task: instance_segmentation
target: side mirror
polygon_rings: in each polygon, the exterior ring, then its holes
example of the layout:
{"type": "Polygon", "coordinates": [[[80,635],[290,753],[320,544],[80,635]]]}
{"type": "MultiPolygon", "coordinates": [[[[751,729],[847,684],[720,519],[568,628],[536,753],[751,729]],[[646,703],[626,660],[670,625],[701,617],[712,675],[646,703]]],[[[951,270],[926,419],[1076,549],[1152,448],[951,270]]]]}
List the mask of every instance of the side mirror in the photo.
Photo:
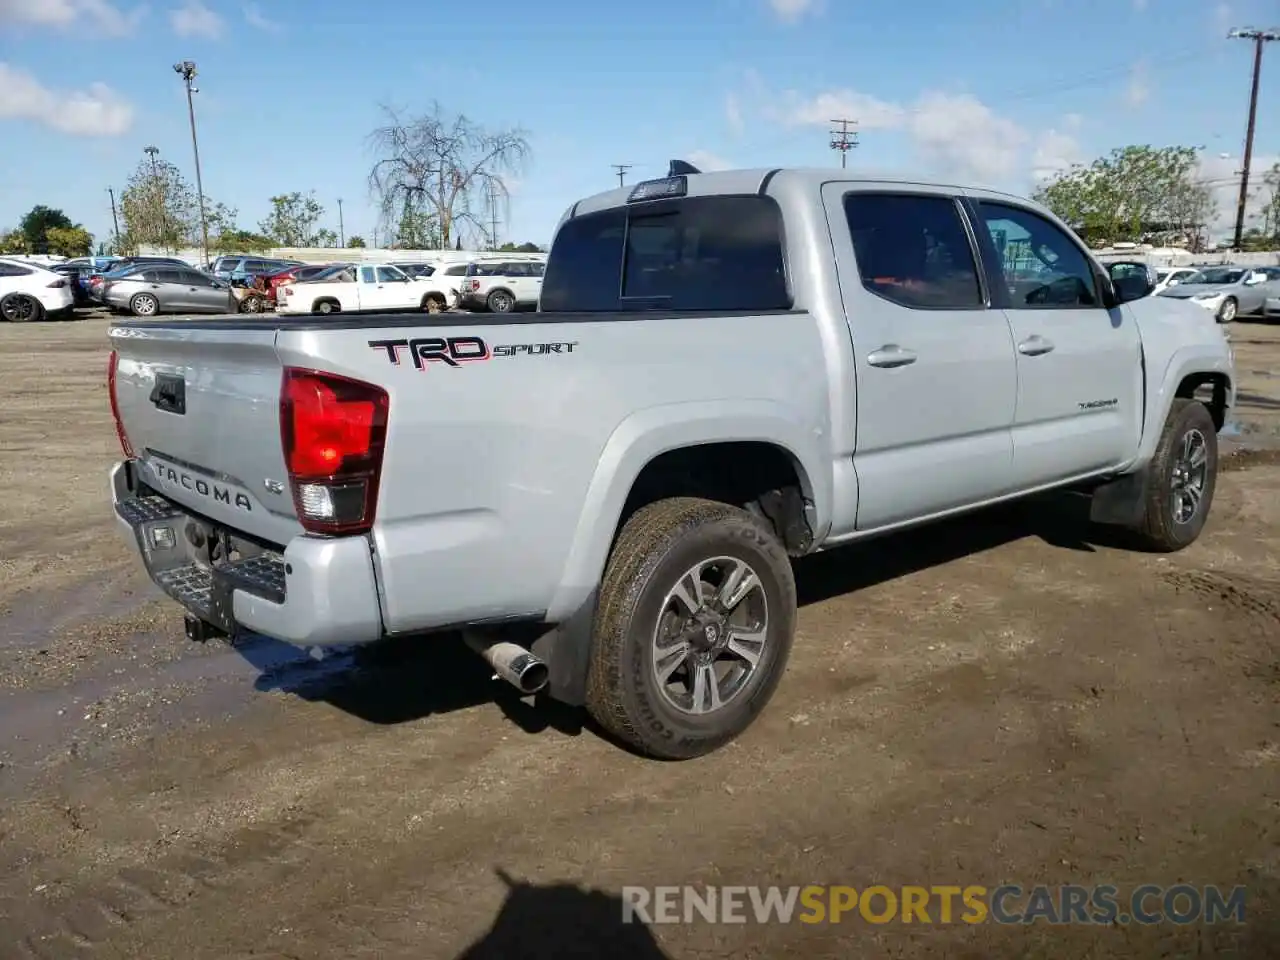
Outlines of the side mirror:
{"type": "Polygon", "coordinates": [[[1156,287],[1155,273],[1147,264],[1139,262],[1114,262],[1107,265],[1107,271],[1113,287],[1117,304],[1134,301],[1150,295],[1156,287]]]}

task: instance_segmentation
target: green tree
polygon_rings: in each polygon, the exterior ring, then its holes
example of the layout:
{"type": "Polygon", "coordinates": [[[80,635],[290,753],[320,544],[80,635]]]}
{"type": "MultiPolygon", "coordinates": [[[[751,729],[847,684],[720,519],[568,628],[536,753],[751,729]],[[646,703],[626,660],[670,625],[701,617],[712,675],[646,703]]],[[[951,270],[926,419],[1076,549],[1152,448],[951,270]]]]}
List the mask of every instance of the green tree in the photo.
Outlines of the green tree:
{"type": "Polygon", "coordinates": [[[36,205],[21,220],[19,226],[29,252],[41,254],[49,252],[47,234],[50,229],[63,229],[72,228],[74,224],[61,209],[50,208],[44,205],[36,205]]]}
{"type": "Polygon", "coordinates": [[[347,239],[347,244],[345,245],[349,248],[365,248],[367,245],[365,239],[359,235],[353,235],[347,239]]]}
{"type": "Polygon", "coordinates": [[[24,254],[28,252],[28,247],[26,239],[21,230],[17,229],[0,233],[0,254],[24,254]]]}
{"type": "Polygon", "coordinates": [[[498,252],[514,252],[531,253],[542,252],[539,246],[531,242],[527,242],[517,245],[512,242],[506,242],[498,248],[498,252]]]}
{"type": "Polygon", "coordinates": [[[314,198],[314,190],[305,195],[299,192],[274,196],[269,199],[272,207],[270,215],[259,223],[259,232],[273,241],[277,247],[307,247],[316,245],[317,224],[324,212],[324,207],[314,198]]]}
{"type": "Polygon", "coordinates": [[[315,232],[313,239],[313,244],[318,247],[325,248],[336,248],[339,244],[339,238],[337,233],[328,228],[321,228],[315,232]]]}
{"type": "Polygon", "coordinates": [[[233,227],[218,233],[210,242],[211,252],[222,253],[265,253],[270,250],[273,245],[271,238],[252,232],[233,227]]]}
{"type": "Polygon", "coordinates": [[[83,227],[77,225],[68,227],[50,227],[46,232],[46,240],[49,253],[69,257],[88,256],[92,250],[93,238],[83,227]]]}
{"type": "Polygon", "coordinates": [[[388,122],[369,135],[377,158],[368,177],[371,190],[378,199],[382,224],[395,234],[406,211],[429,216],[438,235],[438,248],[445,249],[459,236],[461,226],[471,226],[492,245],[489,233],[492,211],[509,201],[508,177],[518,175],[532,153],[525,132],[519,129],[489,131],[462,115],[446,115],[438,102],[419,116],[407,116],[389,107],[382,108],[388,122]]]}
{"type": "Polygon", "coordinates": [[[1276,162],[1263,176],[1263,207],[1261,213],[1261,233],[1276,243],[1280,243],[1280,162],[1276,162]]]}
{"type": "MultiPolygon", "coordinates": [[[[168,251],[178,249],[190,243],[193,236],[200,237],[199,206],[197,195],[174,164],[147,159],[139,162],[121,195],[120,205],[123,222],[122,246],[133,251],[141,245],[152,245],[168,251]]],[[[216,207],[206,199],[207,210],[216,207]]]]}
{"type": "Polygon", "coordinates": [[[1133,145],[1119,148],[1087,165],[1077,165],[1060,173],[1036,191],[1034,196],[1089,241],[1139,241],[1157,236],[1177,234],[1193,239],[1201,234],[1214,213],[1211,191],[1197,179],[1198,159],[1195,148],[1133,145]]]}

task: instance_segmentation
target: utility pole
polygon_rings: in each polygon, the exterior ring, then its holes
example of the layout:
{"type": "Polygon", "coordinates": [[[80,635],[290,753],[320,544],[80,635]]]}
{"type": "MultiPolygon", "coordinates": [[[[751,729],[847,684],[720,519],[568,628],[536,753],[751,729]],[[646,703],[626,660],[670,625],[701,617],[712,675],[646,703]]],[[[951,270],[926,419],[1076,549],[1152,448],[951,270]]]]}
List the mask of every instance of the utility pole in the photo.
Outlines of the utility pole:
{"type": "Polygon", "coordinates": [[[619,183],[620,187],[624,185],[624,179],[625,173],[634,165],[626,164],[613,164],[619,183]]]}
{"type": "Polygon", "coordinates": [[[109,187],[107,189],[110,198],[115,238],[115,246],[117,255],[120,251],[120,236],[117,212],[113,188],[109,187]]]}
{"type": "Polygon", "coordinates": [[[841,152],[841,166],[843,170],[847,165],[847,155],[849,150],[858,147],[857,132],[850,130],[850,125],[857,125],[857,120],[841,119],[829,121],[833,124],[839,124],[840,128],[831,132],[830,148],[841,152]]]}
{"type": "Polygon", "coordinates": [[[339,197],[337,200],[339,215],[340,237],[340,247],[345,248],[345,236],[343,214],[343,199],[339,197]]]}
{"type": "Polygon", "coordinates": [[[204,263],[206,267],[210,262],[209,255],[207,223],[203,190],[192,95],[198,91],[193,82],[197,74],[196,64],[192,61],[187,60],[174,65],[173,70],[183,78],[188,100],[189,118],[193,147],[201,221],[204,263]]]}
{"type": "Polygon", "coordinates": [[[1234,235],[1233,247],[1238,251],[1242,245],[1252,153],[1255,129],[1261,65],[1265,43],[1280,39],[1280,30],[1233,29],[1227,36],[1231,38],[1253,40],[1255,47],[1250,100],[1245,147],[1234,235]]]}
{"type": "Polygon", "coordinates": [[[156,157],[159,151],[154,145],[144,147],[144,152],[149,156],[153,180],[153,186],[159,193],[161,228],[160,245],[165,252],[169,253],[168,234],[169,227],[167,216],[167,181],[162,181],[159,174],[156,157]]]}
{"type": "Polygon", "coordinates": [[[487,183],[488,191],[488,197],[490,208],[491,230],[491,246],[494,251],[498,250],[497,215],[497,195],[492,180],[487,183]]]}

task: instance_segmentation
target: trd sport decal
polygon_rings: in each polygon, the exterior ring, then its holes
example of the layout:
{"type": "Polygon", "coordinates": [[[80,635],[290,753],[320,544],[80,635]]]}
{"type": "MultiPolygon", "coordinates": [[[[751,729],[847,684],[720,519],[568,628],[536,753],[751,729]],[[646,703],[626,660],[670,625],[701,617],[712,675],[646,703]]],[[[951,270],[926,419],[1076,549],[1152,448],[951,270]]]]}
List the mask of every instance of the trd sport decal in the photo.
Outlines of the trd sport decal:
{"type": "Polygon", "coordinates": [[[554,342],[493,345],[492,349],[482,338],[473,336],[443,338],[437,337],[368,341],[370,348],[383,351],[392,365],[400,365],[404,354],[408,355],[417,370],[427,370],[432,362],[458,367],[467,362],[486,361],[494,358],[572,353],[579,342],[554,342]]]}

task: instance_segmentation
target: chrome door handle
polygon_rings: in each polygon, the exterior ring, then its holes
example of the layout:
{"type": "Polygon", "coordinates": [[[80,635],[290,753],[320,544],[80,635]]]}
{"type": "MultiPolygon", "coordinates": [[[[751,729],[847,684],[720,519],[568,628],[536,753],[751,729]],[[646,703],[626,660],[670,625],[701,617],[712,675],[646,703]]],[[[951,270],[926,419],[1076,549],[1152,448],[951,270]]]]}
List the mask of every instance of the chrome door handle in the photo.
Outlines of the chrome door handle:
{"type": "Polygon", "coordinates": [[[866,361],[869,365],[884,368],[894,368],[904,366],[915,362],[918,357],[915,353],[896,344],[887,344],[867,355],[866,361]]]}
{"type": "Polygon", "coordinates": [[[1056,346],[1049,340],[1038,335],[1034,335],[1019,343],[1017,348],[1020,353],[1029,356],[1037,356],[1050,353],[1056,346]]]}

